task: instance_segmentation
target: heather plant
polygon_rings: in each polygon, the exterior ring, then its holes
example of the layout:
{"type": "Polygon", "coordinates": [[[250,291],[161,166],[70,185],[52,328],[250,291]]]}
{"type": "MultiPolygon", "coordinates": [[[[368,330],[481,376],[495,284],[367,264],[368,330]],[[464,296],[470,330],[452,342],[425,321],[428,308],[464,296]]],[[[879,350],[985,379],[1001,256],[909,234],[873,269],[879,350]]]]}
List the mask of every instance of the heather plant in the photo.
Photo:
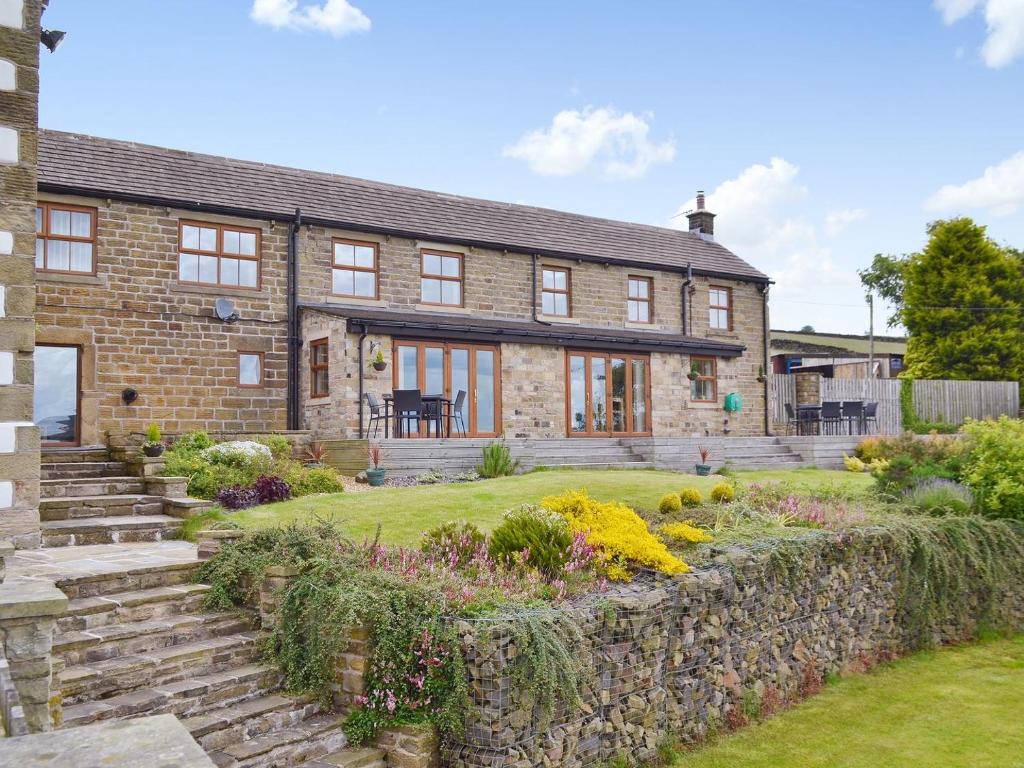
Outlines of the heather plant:
{"type": "Polygon", "coordinates": [[[463,567],[486,550],[487,544],[486,537],[477,526],[469,522],[449,521],[424,532],[421,544],[421,552],[440,560],[448,560],[454,568],[463,567]]]}
{"type": "Polygon", "coordinates": [[[491,534],[489,549],[491,557],[507,566],[512,566],[518,562],[525,566],[536,569],[549,580],[559,578],[570,556],[574,537],[565,519],[559,515],[537,506],[524,505],[505,513],[503,521],[491,534]]]}

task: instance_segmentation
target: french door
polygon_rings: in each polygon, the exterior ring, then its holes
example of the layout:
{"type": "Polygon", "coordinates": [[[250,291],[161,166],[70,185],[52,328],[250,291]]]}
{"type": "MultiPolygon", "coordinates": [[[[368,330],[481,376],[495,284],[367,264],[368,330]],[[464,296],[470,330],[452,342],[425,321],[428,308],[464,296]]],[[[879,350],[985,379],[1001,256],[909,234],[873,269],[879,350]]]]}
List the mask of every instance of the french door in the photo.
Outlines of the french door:
{"type": "Polygon", "coordinates": [[[77,346],[36,345],[34,355],[34,420],[40,431],[41,442],[45,445],[56,445],[75,446],[80,444],[80,410],[81,348],[77,346]]]}
{"type": "MultiPolygon", "coordinates": [[[[460,391],[467,392],[464,402],[459,411],[468,437],[493,437],[500,434],[500,359],[498,347],[455,343],[395,341],[394,349],[393,382],[395,389],[419,389],[423,395],[443,395],[455,403],[460,391]]],[[[420,435],[428,437],[436,436],[435,422],[424,422],[421,426],[420,435]]],[[[460,436],[454,418],[451,427],[453,436],[460,436]]]]}
{"type": "Polygon", "coordinates": [[[647,435],[651,434],[650,419],[650,358],[645,355],[609,354],[569,350],[566,357],[568,435],[583,437],[625,435],[647,435]]]}

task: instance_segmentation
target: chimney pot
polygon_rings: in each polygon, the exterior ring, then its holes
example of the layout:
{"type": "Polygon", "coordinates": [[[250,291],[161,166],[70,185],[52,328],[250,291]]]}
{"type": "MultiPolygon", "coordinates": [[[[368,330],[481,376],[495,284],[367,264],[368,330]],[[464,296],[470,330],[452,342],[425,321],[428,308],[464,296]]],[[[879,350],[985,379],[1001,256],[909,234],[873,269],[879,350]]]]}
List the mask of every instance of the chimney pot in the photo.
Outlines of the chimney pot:
{"type": "Polygon", "coordinates": [[[714,235],[714,222],[715,214],[706,210],[705,199],[705,194],[703,190],[698,190],[696,196],[696,209],[687,215],[689,226],[689,231],[696,234],[705,239],[712,240],[714,235]]]}
{"type": "Polygon", "coordinates": [[[705,195],[703,190],[698,190],[696,196],[696,206],[698,211],[705,210],[705,195]]]}

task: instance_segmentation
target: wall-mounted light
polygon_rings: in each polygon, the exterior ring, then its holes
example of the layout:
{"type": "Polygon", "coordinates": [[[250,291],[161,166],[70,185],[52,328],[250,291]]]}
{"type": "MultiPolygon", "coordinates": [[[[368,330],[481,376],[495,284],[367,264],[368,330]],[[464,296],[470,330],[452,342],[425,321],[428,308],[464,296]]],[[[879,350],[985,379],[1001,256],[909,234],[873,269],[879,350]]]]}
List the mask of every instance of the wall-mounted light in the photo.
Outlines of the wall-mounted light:
{"type": "Polygon", "coordinates": [[[128,388],[122,389],[121,398],[125,405],[130,405],[138,399],[139,393],[133,388],[128,388]]]}

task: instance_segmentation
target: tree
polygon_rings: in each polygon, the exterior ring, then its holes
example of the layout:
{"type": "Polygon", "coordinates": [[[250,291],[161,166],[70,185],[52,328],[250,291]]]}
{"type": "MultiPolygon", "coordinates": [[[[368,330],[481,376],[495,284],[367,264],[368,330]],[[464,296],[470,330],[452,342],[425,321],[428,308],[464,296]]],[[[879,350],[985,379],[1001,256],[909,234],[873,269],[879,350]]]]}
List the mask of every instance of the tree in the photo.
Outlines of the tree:
{"type": "Polygon", "coordinates": [[[987,237],[985,228],[964,217],[932,223],[928,228],[929,240],[923,251],[900,260],[877,256],[869,273],[874,288],[899,307],[897,316],[909,333],[905,372],[908,376],[927,379],[1024,380],[1024,264],[1017,253],[1001,247],[987,237]]]}
{"type": "Polygon", "coordinates": [[[805,325],[800,328],[800,333],[815,333],[814,327],[810,325],[805,325]]]}
{"type": "Polygon", "coordinates": [[[862,283],[869,292],[873,292],[888,302],[894,309],[894,314],[888,318],[887,323],[888,327],[893,327],[901,323],[904,284],[903,269],[909,257],[905,255],[900,257],[878,253],[874,257],[870,267],[858,272],[862,283]]]}

